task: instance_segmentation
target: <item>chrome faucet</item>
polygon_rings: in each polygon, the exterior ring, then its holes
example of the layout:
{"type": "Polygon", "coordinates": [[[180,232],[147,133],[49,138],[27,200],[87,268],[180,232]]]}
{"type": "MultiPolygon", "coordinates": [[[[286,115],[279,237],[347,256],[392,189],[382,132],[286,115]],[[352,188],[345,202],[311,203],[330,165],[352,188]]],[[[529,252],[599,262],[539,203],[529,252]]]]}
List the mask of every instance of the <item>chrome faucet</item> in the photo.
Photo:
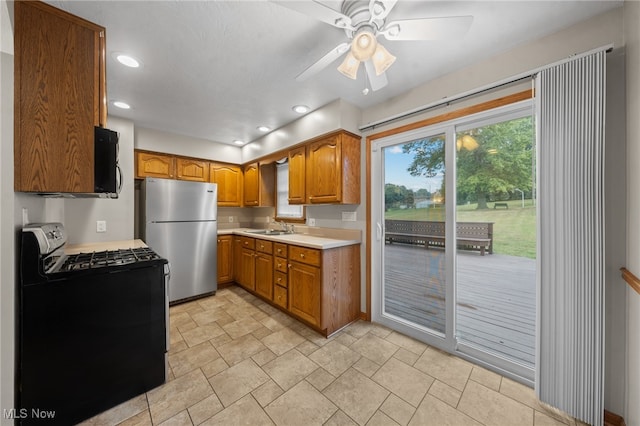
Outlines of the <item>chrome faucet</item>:
{"type": "Polygon", "coordinates": [[[281,227],[281,230],[285,232],[289,231],[288,230],[287,225],[284,221],[280,221],[279,223],[281,227]]]}

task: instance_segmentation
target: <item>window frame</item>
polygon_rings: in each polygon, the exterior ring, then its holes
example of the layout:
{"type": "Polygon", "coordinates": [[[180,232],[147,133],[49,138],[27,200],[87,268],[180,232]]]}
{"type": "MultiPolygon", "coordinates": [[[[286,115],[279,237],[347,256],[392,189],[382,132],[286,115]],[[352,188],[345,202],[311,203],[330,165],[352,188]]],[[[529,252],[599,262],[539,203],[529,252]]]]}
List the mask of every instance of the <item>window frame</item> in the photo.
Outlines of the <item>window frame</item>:
{"type": "MultiPolygon", "coordinates": [[[[275,185],[275,205],[274,220],[278,221],[282,221],[290,223],[306,223],[306,206],[297,204],[286,204],[289,206],[301,206],[302,210],[301,217],[279,216],[279,204],[278,177],[278,170],[282,167],[286,166],[287,174],[289,171],[289,166],[287,157],[277,161],[276,162],[275,185]]],[[[288,197],[288,186],[287,188],[287,199],[288,197]]]]}

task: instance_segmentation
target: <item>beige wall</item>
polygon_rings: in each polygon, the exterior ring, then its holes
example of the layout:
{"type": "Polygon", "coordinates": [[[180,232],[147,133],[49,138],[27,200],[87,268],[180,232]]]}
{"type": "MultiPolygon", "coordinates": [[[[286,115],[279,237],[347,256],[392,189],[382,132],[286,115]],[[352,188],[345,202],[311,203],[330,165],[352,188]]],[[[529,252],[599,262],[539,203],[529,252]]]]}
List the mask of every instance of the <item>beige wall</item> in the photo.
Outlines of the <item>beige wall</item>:
{"type": "MultiPolygon", "coordinates": [[[[627,241],[627,268],[637,276],[640,276],[640,193],[638,189],[640,185],[640,141],[637,137],[640,133],[640,69],[640,4],[636,1],[626,1],[624,7],[624,32],[626,48],[626,80],[627,88],[626,109],[627,125],[626,129],[627,139],[627,241]]],[[[626,424],[632,426],[640,426],[640,295],[627,287],[627,349],[626,353],[627,361],[626,412],[625,416],[626,424]]]]}

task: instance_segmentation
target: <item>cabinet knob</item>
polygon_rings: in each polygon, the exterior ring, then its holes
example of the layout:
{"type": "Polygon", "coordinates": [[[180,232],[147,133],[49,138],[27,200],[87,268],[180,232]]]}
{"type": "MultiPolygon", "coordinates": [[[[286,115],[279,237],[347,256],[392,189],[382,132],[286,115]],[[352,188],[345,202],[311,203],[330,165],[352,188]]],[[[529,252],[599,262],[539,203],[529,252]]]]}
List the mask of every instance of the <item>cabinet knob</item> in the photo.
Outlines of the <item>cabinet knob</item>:
{"type": "Polygon", "coordinates": [[[281,263],[278,263],[277,266],[279,268],[282,266],[281,263]]]}
{"type": "Polygon", "coordinates": [[[262,245],[261,243],[260,248],[263,249],[264,247],[263,243],[262,245]]]}
{"type": "Polygon", "coordinates": [[[282,280],[280,276],[277,280],[279,282],[283,281],[282,280]]]}
{"type": "Polygon", "coordinates": [[[277,251],[279,254],[282,253],[282,249],[278,249],[277,251]]]}
{"type": "Polygon", "coordinates": [[[291,268],[293,266],[290,264],[288,264],[288,268],[291,268]]]}
{"type": "Polygon", "coordinates": [[[219,243],[222,241],[219,239],[216,241],[219,243]]]}
{"type": "Polygon", "coordinates": [[[244,245],[248,245],[248,241],[247,243],[245,240],[244,245]]]}
{"type": "Polygon", "coordinates": [[[304,253],[301,253],[300,256],[302,258],[306,257],[305,256],[304,253]]]}

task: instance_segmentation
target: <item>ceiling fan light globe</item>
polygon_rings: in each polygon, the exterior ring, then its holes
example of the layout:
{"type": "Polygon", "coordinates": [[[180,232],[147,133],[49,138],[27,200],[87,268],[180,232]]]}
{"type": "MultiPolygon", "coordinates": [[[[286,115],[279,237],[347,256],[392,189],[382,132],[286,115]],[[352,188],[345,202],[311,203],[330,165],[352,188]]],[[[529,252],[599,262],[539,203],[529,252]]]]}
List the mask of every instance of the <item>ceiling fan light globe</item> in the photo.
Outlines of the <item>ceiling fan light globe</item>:
{"type": "Polygon", "coordinates": [[[342,63],[337,69],[344,75],[354,80],[358,79],[357,78],[357,73],[360,63],[360,61],[355,58],[352,52],[349,52],[342,63]]]}
{"type": "Polygon", "coordinates": [[[377,41],[373,33],[367,31],[363,31],[358,33],[353,40],[351,48],[351,52],[356,59],[360,61],[365,61],[371,58],[375,51],[377,46],[377,41]]]}
{"type": "Polygon", "coordinates": [[[372,62],[373,62],[376,73],[378,76],[385,72],[395,61],[396,57],[389,53],[386,48],[380,44],[378,44],[375,52],[372,57],[372,62]]]}

